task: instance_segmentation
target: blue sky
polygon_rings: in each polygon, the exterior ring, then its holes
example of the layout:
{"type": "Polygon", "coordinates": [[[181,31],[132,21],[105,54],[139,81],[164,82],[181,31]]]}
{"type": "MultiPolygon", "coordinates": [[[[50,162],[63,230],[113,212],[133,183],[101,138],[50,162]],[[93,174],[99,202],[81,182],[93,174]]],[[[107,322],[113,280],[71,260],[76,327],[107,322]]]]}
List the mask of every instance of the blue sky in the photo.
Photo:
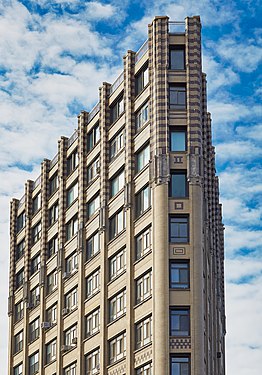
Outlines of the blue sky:
{"type": "Polygon", "coordinates": [[[57,141],[61,135],[70,136],[77,125],[76,115],[82,110],[90,110],[98,100],[98,88],[103,81],[114,82],[122,68],[122,57],[128,49],[138,50],[147,37],[147,26],[155,15],[168,15],[172,21],[182,21],[186,16],[200,15],[202,20],[203,70],[207,73],[208,87],[208,107],[213,119],[213,140],[216,147],[217,172],[220,178],[221,200],[223,204],[226,246],[227,367],[227,375],[260,375],[262,371],[262,336],[261,313],[262,309],[261,196],[262,187],[261,170],[261,149],[262,133],[261,110],[261,67],[262,53],[261,2],[257,0],[233,1],[215,0],[153,1],[137,0],[94,1],[72,0],[67,1],[37,0],[29,1],[1,0],[0,6],[0,226],[2,248],[0,254],[0,271],[2,275],[0,290],[1,305],[0,309],[0,355],[2,368],[6,374],[7,359],[7,328],[8,238],[9,202],[12,197],[22,197],[25,179],[36,179],[40,171],[40,164],[43,158],[52,158],[56,153],[57,141]]]}

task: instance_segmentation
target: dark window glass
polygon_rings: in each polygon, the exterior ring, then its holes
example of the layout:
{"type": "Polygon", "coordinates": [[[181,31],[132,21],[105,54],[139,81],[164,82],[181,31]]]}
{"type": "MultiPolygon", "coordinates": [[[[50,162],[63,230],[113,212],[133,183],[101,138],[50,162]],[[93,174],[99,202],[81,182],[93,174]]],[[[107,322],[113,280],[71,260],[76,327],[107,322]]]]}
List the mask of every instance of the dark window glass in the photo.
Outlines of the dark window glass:
{"type": "Polygon", "coordinates": [[[55,175],[50,178],[49,185],[49,195],[52,195],[58,188],[58,177],[57,172],[55,175]]]}
{"type": "Polygon", "coordinates": [[[180,85],[180,87],[177,83],[176,85],[170,85],[169,88],[169,101],[170,109],[176,110],[177,109],[186,109],[186,88],[184,85],[180,85]]]}
{"type": "Polygon", "coordinates": [[[22,240],[16,247],[16,251],[15,258],[17,262],[24,254],[25,244],[25,240],[22,240]]]}
{"type": "Polygon", "coordinates": [[[184,289],[189,288],[189,262],[185,261],[171,261],[170,264],[170,288],[179,289],[184,289]]]}
{"type": "Polygon", "coordinates": [[[16,285],[16,289],[17,289],[23,285],[24,281],[24,269],[20,270],[15,276],[16,285]]]}
{"type": "Polygon", "coordinates": [[[21,213],[17,218],[17,232],[18,232],[25,227],[25,212],[21,213]]]}
{"type": "Polygon", "coordinates": [[[170,69],[173,70],[185,70],[185,50],[184,46],[171,46],[170,49],[170,69]]]}
{"type": "Polygon", "coordinates": [[[29,338],[30,342],[34,341],[35,339],[39,337],[40,331],[39,322],[39,318],[36,319],[32,322],[29,324],[29,338]]]}
{"type": "Polygon", "coordinates": [[[23,331],[20,332],[14,336],[14,354],[22,350],[23,346],[23,331]]]}
{"type": "Polygon", "coordinates": [[[145,65],[135,77],[135,95],[138,95],[144,88],[148,83],[149,82],[148,69],[148,65],[145,65]]]}
{"type": "Polygon", "coordinates": [[[31,275],[33,275],[36,271],[40,269],[40,253],[38,254],[34,257],[31,260],[31,275]]]}
{"type": "Polygon", "coordinates": [[[169,239],[171,243],[185,243],[189,242],[189,221],[187,216],[171,216],[170,219],[170,239],[169,239]]]}
{"type": "Polygon", "coordinates": [[[15,303],[15,322],[16,322],[23,318],[24,315],[23,300],[19,301],[16,305],[15,303]]]}
{"type": "Polygon", "coordinates": [[[75,216],[66,223],[66,241],[67,241],[71,238],[77,233],[78,227],[78,218],[76,214],[75,216]]]}
{"type": "Polygon", "coordinates": [[[49,226],[50,226],[56,222],[58,218],[58,202],[56,202],[49,210],[49,226]]]}
{"type": "Polygon", "coordinates": [[[49,258],[58,251],[58,235],[56,235],[48,242],[47,257],[49,258]]]}
{"type": "Polygon", "coordinates": [[[14,370],[13,375],[22,375],[23,373],[23,367],[22,363],[20,364],[15,367],[14,366],[14,370]]]}
{"type": "Polygon", "coordinates": [[[99,123],[95,125],[88,134],[87,137],[87,151],[90,151],[96,144],[100,139],[100,132],[99,123]]]}
{"type": "Polygon", "coordinates": [[[114,123],[120,116],[124,111],[124,101],[123,96],[120,96],[110,107],[111,124],[112,123],[114,123]]]}
{"type": "Polygon", "coordinates": [[[144,168],[149,162],[150,158],[150,145],[148,144],[139,151],[138,151],[135,156],[136,158],[136,172],[138,172],[144,168]]]}
{"type": "Polygon", "coordinates": [[[38,352],[29,357],[29,375],[33,375],[37,373],[38,373],[39,367],[39,356],[38,352]]]}
{"type": "Polygon", "coordinates": [[[121,210],[110,218],[109,219],[109,230],[110,240],[112,239],[120,233],[125,227],[125,214],[124,210],[121,210]]]}
{"type": "Polygon", "coordinates": [[[173,356],[171,357],[170,370],[170,375],[190,375],[190,364],[189,357],[185,356],[173,356]]]}
{"type": "Polygon", "coordinates": [[[177,152],[186,151],[187,147],[187,144],[186,129],[171,129],[170,134],[170,151],[173,152],[177,152]]]}
{"type": "Polygon", "coordinates": [[[78,165],[78,153],[76,149],[75,151],[71,153],[67,159],[67,175],[71,174],[75,169],[78,165]]]}
{"type": "Polygon", "coordinates": [[[33,214],[37,212],[41,207],[41,193],[37,194],[33,199],[32,204],[33,210],[33,214]]]}
{"type": "Polygon", "coordinates": [[[172,308],[171,310],[170,308],[170,336],[189,336],[190,334],[190,314],[189,309],[172,308]]]}
{"type": "Polygon", "coordinates": [[[87,256],[87,260],[91,259],[94,256],[100,251],[99,237],[99,233],[97,231],[95,234],[90,237],[87,241],[86,246],[87,256]]]}
{"type": "Polygon", "coordinates": [[[139,193],[137,193],[135,197],[136,205],[136,217],[140,216],[140,215],[150,207],[150,190],[149,186],[144,187],[139,193]]]}
{"type": "Polygon", "coordinates": [[[186,171],[179,170],[177,171],[173,171],[171,172],[171,176],[169,190],[169,196],[179,198],[187,197],[188,195],[188,189],[187,176],[186,171]]]}

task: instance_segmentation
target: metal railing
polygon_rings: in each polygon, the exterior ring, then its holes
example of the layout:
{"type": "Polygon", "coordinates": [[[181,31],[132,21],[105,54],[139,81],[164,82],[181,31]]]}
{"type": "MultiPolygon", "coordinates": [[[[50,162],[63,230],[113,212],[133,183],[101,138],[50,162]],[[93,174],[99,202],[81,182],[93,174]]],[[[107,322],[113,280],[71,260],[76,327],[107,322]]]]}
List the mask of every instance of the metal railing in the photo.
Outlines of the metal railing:
{"type": "Polygon", "coordinates": [[[110,95],[117,89],[124,80],[124,70],[115,81],[110,88],[110,95]]]}
{"type": "Polygon", "coordinates": [[[35,189],[39,184],[40,186],[41,180],[41,175],[39,176],[38,177],[34,182],[33,185],[33,189],[35,189]]]}
{"type": "Polygon", "coordinates": [[[78,137],[78,132],[76,129],[75,131],[69,139],[68,142],[68,147],[70,147],[78,137]]]}
{"type": "Polygon", "coordinates": [[[89,113],[88,116],[88,121],[89,123],[98,112],[99,112],[100,108],[100,104],[99,101],[89,113]]]}
{"type": "Polygon", "coordinates": [[[145,54],[148,50],[148,40],[146,40],[137,52],[135,58],[135,62],[137,63],[145,54]]]}
{"type": "Polygon", "coordinates": [[[173,21],[170,21],[169,24],[169,33],[172,34],[184,34],[186,29],[186,25],[184,21],[177,22],[173,21]]]}
{"type": "Polygon", "coordinates": [[[19,199],[18,208],[20,208],[25,202],[25,196],[24,194],[20,200],[19,199]]]}
{"type": "Polygon", "coordinates": [[[55,165],[56,163],[57,165],[58,159],[58,155],[57,153],[51,161],[50,164],[50,169],[52,169],[55,165]]]}

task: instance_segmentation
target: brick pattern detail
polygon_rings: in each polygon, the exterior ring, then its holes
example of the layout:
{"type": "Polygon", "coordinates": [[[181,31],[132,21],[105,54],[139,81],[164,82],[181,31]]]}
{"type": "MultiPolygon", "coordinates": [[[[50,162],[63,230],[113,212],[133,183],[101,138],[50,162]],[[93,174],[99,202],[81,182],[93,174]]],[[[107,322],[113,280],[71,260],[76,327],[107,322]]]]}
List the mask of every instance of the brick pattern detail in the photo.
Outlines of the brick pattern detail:
{"type": "Polygon", "coordinates": [[[111,370],[109,368],[108,372],[108,375],[124,375],[126,370],[126,365],[124,364],[120,364],[122,365],[118,365],[120,366],[111,370]]]}
{"type": "Polygon", "coordinates": [[[191,338],[189,337],[185,337],[187,338],[170,338],[170,349],[187,349],[187,350],[191,349],[191,338]]]}
{"type": "Polygon", "coordinates": [[[137,355],[135,359],[135,367],[139,366],[140,365],[149,361],[152,357],[152,348],[151,348],[146,351],[144,351],[141,355],[137,355]]]}

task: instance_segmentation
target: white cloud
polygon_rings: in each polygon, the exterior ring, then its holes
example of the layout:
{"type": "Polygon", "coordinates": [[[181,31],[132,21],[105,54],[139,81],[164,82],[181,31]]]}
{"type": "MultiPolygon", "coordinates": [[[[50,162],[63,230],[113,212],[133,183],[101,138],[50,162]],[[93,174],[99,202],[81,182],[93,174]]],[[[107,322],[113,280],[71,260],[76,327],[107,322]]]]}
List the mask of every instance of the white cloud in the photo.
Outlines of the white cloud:
{"type": "Polygon", "coordinates": [[[111,18],[115,13],[117,11],[113,5],[111,4],[103,4],[99,2],[93,1],[89,2],[88,2],[86,6],[86,14],[88,18],[89,19],[93,19],[95,22],[98,18],[99,20],[104,19],[111,18]]]}
{"type": "Polygon", "coordinates": [[[260,223],[262,212],[262,207],[249,208],[244,201],[239,198],[226,198],[222,197],[221,202],[223,205],[223,214],[225,218],[226,216],[227,223],[234,223],[238,225],[244,224],[248,224],[250,226],[255,225],[259,225],[260,223]]]}
{"type": "Polygon", "coordinates": [[[216,145],[216,149],[217,159],[221,161],[229,160],[230,161],[245,161],[252,160],[262,155],[262,151],[261,148],[255,146],[253,142],[247,141],[230,141],[232,142],[228,142],[220,143],[216,145]]]}
{"type": "Polygon", "coordinates": [[[225,229],[225,233],[226,249],[227,256],[231,257],[235,255],[239,250],[244,249],[255,250],[258,246],[258,244],[262,243],[262,234],[260,231],[256,230],[241,229],[235,226],[226,225],[225,229]]]}
{"type": "Polygon", "coordinates": [[[236,133],[240,136],[244,138],[248,138],[257,141],[262,141],[262,124],[255,124],[257,125],[247,126],[238,126],[236,129],[236,133]]]}

